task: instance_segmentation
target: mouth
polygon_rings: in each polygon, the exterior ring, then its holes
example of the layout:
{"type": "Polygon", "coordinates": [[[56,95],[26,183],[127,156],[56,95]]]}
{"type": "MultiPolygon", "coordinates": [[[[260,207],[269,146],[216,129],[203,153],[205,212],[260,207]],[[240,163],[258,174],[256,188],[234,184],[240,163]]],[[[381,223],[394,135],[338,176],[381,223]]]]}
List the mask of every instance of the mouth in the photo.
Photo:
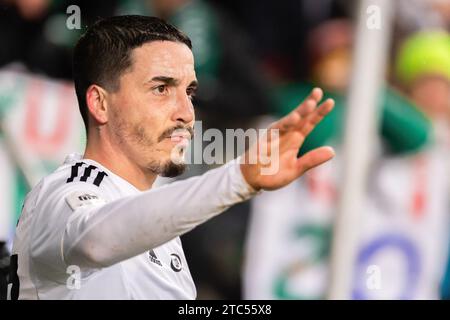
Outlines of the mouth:
{"type": "Polygon", "coordinates": [[[170,141],[176,144],[184,145],[188,145],[188,144],[191,139],[191,134],[187,131],[175,131],[168,137],[165,139],[170,139],[170,141]]]}

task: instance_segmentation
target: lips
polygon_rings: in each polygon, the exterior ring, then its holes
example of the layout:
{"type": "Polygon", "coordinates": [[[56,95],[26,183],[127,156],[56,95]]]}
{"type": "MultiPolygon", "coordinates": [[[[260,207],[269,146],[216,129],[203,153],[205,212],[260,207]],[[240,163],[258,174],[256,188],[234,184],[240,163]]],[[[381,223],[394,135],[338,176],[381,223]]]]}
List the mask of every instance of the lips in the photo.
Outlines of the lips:
{"type": "Polygon", "coordinates": [[[169,139],[173,142],[176,143],[180,143],[187,144],[191,138],[191,136],[189,132],[188,131],[185,131],[181,132],[174,132],[167,138],[169,139]]]}
{"type": "Polygon", "coordinates": [[[187,131],[186,133],[173,133],[170,137],[171,139],[178,138],[190,139],[191,136],[190,135],[187,131]]]}

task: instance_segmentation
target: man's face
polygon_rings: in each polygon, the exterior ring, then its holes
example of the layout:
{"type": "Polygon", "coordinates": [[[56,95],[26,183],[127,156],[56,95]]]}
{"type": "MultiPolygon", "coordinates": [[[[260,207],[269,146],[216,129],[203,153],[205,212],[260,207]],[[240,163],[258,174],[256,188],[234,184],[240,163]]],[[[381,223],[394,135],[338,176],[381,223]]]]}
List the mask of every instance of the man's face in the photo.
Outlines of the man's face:
{"type": "Polygon", "coordinates": [[[194,114],[193,104],[191,100],[196,88],[197,83],[194,68],[194,59],[191,51],[185,44],[168,41],[154,41],[145,44],[133,50],[131,54],[132,62],[132,67],[120,77],[120,88],[115,92],[108,94],[108,127],[122,151],[135,163],[142,168],[163,176],[175,176],[180,174],[185,170],[184,153],[193,134],[194,114]]]}

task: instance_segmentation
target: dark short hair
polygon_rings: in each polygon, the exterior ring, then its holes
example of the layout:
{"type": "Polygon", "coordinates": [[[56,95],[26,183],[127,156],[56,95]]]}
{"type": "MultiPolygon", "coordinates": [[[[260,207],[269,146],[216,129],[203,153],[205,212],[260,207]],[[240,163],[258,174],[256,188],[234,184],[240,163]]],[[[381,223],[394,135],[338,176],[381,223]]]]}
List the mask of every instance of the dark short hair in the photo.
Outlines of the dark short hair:
{"type": "Polygon", "coordinates": [[[75,46],[73,58],[73,74],[80,112],[87,130],[88,130],[88,111],[85,94],[91,84],[96,84],[114,92],[119,88],[119,77],[133,64],[130,55],[132,50],[146,43],[159,40],[183,43],[192,49],[191,41],[186,35],[175,27],[161,19],[153,17],[134,15],[127,15],[107,18],[96,22],[86,31],[75,46]]]}

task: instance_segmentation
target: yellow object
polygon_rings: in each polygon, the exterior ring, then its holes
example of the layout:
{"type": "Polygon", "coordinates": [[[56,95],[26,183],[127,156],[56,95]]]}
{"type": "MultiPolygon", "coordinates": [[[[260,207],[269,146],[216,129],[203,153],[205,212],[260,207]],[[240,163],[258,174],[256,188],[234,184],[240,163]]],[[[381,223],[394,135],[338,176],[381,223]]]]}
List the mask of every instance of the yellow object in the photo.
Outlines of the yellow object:
{"type": "Polygon", "coordinates": [[[409,85],[422,75],[437,75],[445,77],[450,81],[450,34],[444,31],[429,31],[417,33],[407,39],[400,48],[396,63],[396,72],[397,76],[404,84],[409,85]]]}

